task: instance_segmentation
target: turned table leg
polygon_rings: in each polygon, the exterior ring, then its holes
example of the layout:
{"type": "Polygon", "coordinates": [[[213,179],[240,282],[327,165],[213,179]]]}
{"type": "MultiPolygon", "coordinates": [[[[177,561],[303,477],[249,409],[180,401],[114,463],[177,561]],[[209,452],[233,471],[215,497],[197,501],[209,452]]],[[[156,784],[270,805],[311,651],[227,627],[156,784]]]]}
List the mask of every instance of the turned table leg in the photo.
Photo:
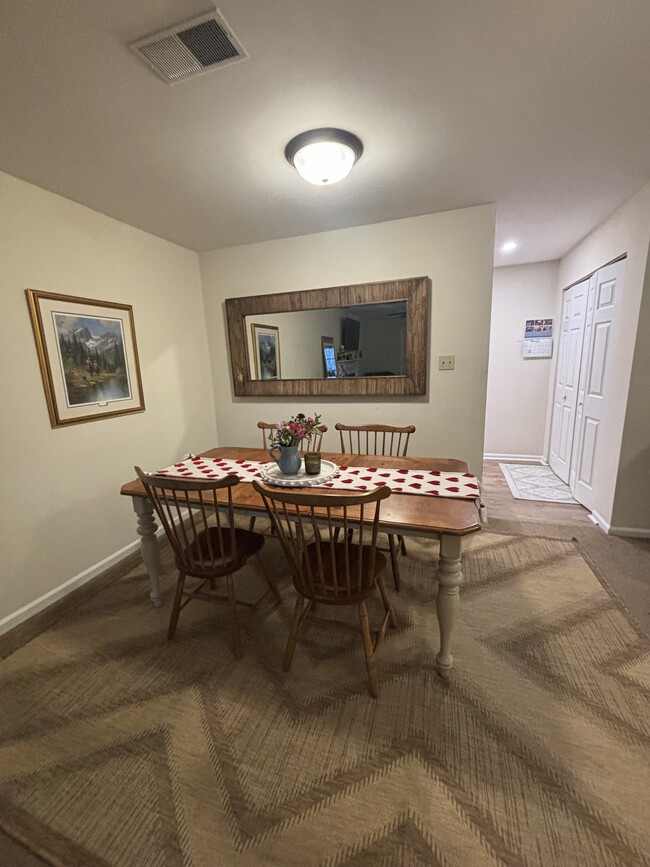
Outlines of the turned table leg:
{"type": "Polygon", "coordinates": [[[141,553],[150,581],[151,587],[150,598],[155,608],[162,606],[159,587],[160,562],[158,545],[155,533],[157,528],[153,515],[154,511],[151,502],[147,499],[140,497],[133,497],[133,507],[137,517],[137,531],[141,538],[141,553]]]}
{"type": "Polygon", "coordinates": [[[437,577],[438,581],[438,589],[436,601],[436,605],[440,636],[440,650],[436,657],[436,666],[440,675],[444,677],[448,676],[453,664],[453,658],[450,651],[451,643],[451,638],[459,607],[459,590],[463,580],[461,568],[461,537],[443,534],[441,538],[440,555],[437,577]]]}

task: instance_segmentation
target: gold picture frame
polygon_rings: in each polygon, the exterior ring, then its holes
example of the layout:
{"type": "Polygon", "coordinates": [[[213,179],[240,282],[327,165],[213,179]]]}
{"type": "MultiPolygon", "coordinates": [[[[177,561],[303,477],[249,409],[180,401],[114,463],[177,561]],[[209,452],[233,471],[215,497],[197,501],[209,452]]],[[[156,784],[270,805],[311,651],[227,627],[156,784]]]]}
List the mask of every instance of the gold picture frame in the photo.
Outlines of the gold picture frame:
{"type": "Polygon", "coordinates": [[[124,304],[26,289],[26,295],[51,424],[53,428],[137,412],[145,409],[132,306],[124,304]]]}
{"type": "Polygon", "coordinates": [[[281,378],[280,341],[278,327],[251,323],[255,369],[255,378],[259,380],[277,380],[281,378]]]}

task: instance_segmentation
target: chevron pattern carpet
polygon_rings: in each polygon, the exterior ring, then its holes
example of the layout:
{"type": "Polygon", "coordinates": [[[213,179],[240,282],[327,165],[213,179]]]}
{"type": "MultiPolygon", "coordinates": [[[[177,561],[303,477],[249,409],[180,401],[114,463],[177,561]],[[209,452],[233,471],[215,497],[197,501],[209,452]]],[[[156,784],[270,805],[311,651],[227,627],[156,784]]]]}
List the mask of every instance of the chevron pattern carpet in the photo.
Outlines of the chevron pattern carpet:
{"type": "MultiPolygon", "coordinates": [[[[374,702],[367,693],[362,647],[351,635],[310,630],[298,647],[292,673],[282,675],[281,662],[294,595],[285,579],[283,607],[262,603],[247,628],[244,659],[234,662],[225,609],[194,602],[182,612],[176,639],[167,643],[165,633],[174,575],[166,553],[165,608],[155,611],[148,603],[142,567],[113,583],[0,664],[0,827],[48,863],[68,867],[268,867],[430,865],[445,867],[615,867],[649,864],[648,775],[650,662],[649,643],[598,579],[573,541],[482,533],[468,540],[452,679],[441,681],[433,667],[437,641],[431,561],[436,555],[435,543],[409,539],[409,556],[401,560],[403,591],[395,597],[399,625],[380,650],[381,697],[374,702]]],[[[274,539],[264,549],[277,575],[287,574],[274,539]]],[[[238,583],[257,595],[258,577],[252,565],[238,583]]]]}

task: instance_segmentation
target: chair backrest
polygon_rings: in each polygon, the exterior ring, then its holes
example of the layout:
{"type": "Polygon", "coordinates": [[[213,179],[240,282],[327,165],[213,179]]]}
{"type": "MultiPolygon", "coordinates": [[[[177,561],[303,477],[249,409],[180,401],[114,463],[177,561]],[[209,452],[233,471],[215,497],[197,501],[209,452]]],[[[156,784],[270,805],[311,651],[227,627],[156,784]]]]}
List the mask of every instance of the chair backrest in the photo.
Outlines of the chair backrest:
{"type": "Polygon", "coordinates": [[[260,493],[291,568],[294,584],[299,593],[308,598],[338,604],[352,603],[367,594],[374,582],[380,502],[391,495],[389,487],[380,487],[367,492],[349,493],[341,495],[289,490],[264,485],[254,479],[253,487],[260,493]],[[353,542],[353,530],[358,532],[358,537],[364,544],[353,542]]]}
{"type": "MultiPolygon", "coordinates": [[[[276,423],[258,421],[257,426],[262,432],[262,448],[269,448],[269,438],[271,433],[277,429],[276,423]]],[[[327,425],[318,425],[309,445],[309,450],[314,451],[320,451],[322,442],[323,435],[328,429],[327,425]]],[[[303,448],[304,439],[300,444],[300,448],[303,448]]]]}
{"type": "Polygon", "coordinates": [[[334,428],[340,433],[341,452],[345,453],[390,456],[406,456],[410,437],[415,431],[415,426],[411,425],[402,427],[382,424],[348,425],[337,423],[334,428]]]}
{"type": "Polygon", "coordinates": [[[236,475],[229,475],[220,479],[190,479],[171,477],[160,477],[145,473],[136,465],[135,470],[145,489],[173,549],[177,567],[186,574],[200,576],[225,574],[238,562],[237,539],[235,530],[232,488],[240,482],[236,475]]]}

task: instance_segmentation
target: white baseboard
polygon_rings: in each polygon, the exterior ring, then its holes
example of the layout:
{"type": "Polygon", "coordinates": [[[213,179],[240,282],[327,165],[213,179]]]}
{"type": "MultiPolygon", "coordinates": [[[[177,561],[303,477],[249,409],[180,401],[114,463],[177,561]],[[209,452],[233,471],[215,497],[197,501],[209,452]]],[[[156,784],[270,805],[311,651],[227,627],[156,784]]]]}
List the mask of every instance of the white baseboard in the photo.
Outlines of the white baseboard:
{"type": "Polygon", "coordinates": [[[530,461],[535,461],[543,464],[547,464],[547,460],[544,456],[540,455],[505,454],[495,453],[484,453],[483,458],[486,460],[493,460],[505,462],[530,461]]]}
{"type": "Polygon", "coordinates": [[[67,595],[77,588],[82,586],[109,568],[120,562],[139,548],[140,540],[136,539],[128,545],[87,569],[6,617],[0,619],[0,635],[4,634],[67,595]]]}
{"type": "Polygon", "coordinates": [[[592,512],[589,517],[594,523],[601,527],[602,530],[609,535],[624,537],[639,538],[650,538],[650,529],[613,526],[606,521],[596,512],[592,512]]]}

